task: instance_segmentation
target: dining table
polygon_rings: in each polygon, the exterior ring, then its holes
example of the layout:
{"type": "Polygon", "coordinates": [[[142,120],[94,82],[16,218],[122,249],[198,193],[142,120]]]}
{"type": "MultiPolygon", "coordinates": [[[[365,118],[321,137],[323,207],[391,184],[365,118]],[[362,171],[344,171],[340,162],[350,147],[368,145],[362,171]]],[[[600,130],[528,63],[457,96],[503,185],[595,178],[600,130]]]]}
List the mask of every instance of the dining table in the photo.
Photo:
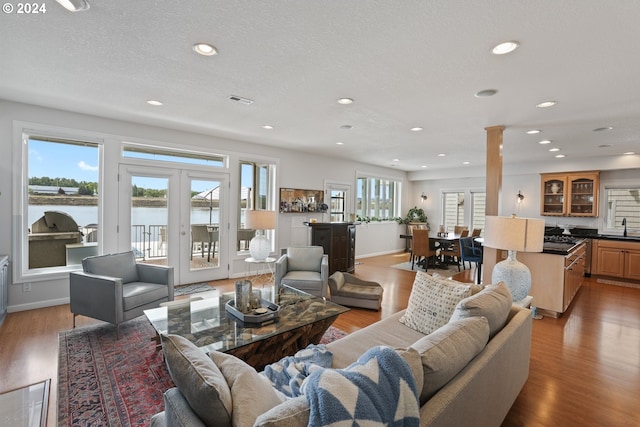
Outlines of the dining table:
{"type": "MultiPolygon", "coordinates": [[[[455,241],[461,238],[461,235],[452,232],[446,233],[438,233],[434,232],[429,234],[429,238],[435,242],[437,246],[443,247],[448,246],[449,242],[455,241]]],[[[400,238],[406,239],[408,247],[408,242],[412,240],[413,236],[410,234],[400,234],[400,238]]],[[[447,268],[447,264],[441,261],[436,263],[435,268],[447,268]]]]}

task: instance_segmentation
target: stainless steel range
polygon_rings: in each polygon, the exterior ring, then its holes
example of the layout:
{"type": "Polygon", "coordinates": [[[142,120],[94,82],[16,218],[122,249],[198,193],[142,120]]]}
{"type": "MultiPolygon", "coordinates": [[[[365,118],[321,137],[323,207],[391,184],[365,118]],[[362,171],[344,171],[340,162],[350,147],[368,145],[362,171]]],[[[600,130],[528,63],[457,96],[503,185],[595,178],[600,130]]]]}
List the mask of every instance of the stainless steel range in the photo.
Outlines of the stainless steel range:
{"type": "Polygon", "coordinates": [[[567,252],[574,246],[583,239],[579,238],[569,235],[545,235],[544,240],[543,249],[549,251],[567,252]]]}

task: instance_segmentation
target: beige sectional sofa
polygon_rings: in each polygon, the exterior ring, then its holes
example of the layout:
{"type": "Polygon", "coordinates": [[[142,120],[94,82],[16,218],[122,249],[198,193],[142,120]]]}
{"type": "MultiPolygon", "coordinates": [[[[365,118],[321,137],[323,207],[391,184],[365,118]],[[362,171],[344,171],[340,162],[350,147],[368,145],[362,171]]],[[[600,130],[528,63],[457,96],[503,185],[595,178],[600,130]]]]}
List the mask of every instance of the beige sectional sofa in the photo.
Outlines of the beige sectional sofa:
{"type": "MultiPolygon", "coordinates": [[[[333,356],[332,368],[345,368],[373,346],[383,345],[398,349],[408,349],[419,355],[416,369],[414,359],[412,367],[420,396],[420,426],[497,427],[501,424],[528,378],[531,338],[532,318],[529,309],[512,306],[509,292],[504,284],[495,285],[469,296],[470,290],[453,301],[448,296],[434,305],[440,307],[445,302],[454,305],[453,314],[445,313],[446,320],[444,325],[427,334],[416,330],[412,322],[421,321],[422,314],[437,315],[426,308],[435,298],[428,294],[421,295],[430,302],[420,301],[415,282],[408,308],[327,345],[333,356]]],[[[255,419],[255,426],[306,426],[309,418],[309,407],[304,395],[274,405],[275,401],[265,404],[261,409],[233,400],[231,396],[236,388],[243,401],[256,402],[262,399],[244,399],[246,391],[239,391],[238,372],[226,369],[224,363],[234,357],[221,354],[210,356],[221,368],[223,380],[208,381],[215,386],[214,396],[229,394],[226,411],[219,409],[225,405],[224,398],[218,406],[219,414],[211,417],[208,403],[202,403],[203,390],[189,390],[186,384],[193,385],[204,377],[199,373],[186,379],[178,370],[172,348],[165,347],[167,362],[177,388],[169,390],[165,395],[165,412],[155,415],[151,426],[176,425],[202,426],[207,425],[238,426],[237,417],[242,415],[248,426],[255,419]],[[217,422],[204,423],[201,418],[203,411],[217,422]],[[197,396],[200,402],[196,402],[189,394],[197,396]],[[253,410],[253,414],[239,413],[253,410]],[[229,386],[226,391],[225,379],[229,386]]],[[[259,384],[253,392],[263,396],[270,393],[259,375],[255,372],[245,372],[244,382],[259,384]]],[[[462,284],[418,275],[422,279],[440,286],[439,293],[450,284],[461,289],[462,284]]],[[[188,349],[186,359],[202,357],[188,349]]],[[[179,361],[184,365],[185,359],[179,350],[179,361]]],[[[214,362],[199,360],[194,365],[214,362]]],[[[217,368],[207,365],[207,370],[217,368]]],[[[177,343],[172,337],[168,342],[177,343]]]]}

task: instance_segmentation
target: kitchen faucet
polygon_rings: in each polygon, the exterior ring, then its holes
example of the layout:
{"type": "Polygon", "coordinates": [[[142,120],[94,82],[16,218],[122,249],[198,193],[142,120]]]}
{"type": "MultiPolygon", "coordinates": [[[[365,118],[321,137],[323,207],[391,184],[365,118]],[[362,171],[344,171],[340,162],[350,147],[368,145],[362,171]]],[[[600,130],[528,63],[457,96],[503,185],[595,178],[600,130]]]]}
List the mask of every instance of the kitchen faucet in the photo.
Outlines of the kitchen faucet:
{"type": "Polygon", "coordinates": [[[621,226],[622,224],[624,227],[623,236],[626,237],[627,237],[627,222],[626,218],[627,217],[623,218],[621,226]]]}

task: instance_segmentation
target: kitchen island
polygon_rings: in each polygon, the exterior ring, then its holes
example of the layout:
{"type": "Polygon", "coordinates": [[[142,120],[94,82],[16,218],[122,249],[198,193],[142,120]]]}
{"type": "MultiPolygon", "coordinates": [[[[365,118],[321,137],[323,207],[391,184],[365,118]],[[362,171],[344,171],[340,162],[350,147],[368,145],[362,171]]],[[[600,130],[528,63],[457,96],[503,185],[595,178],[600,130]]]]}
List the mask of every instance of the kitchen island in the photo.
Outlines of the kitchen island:
{"type": "Polygon", "coordinates": [[[587,255],[586,250],[586,239],[576,238],[566,241],[545,241],[543,253],[520,252],[517,256],[519,261],[527,265],[531,273],[532,284],[530,294],[533,298],[532,305],[536,306],[540,314],[558,318],[567,309],[583,283],[587,255]]]}

